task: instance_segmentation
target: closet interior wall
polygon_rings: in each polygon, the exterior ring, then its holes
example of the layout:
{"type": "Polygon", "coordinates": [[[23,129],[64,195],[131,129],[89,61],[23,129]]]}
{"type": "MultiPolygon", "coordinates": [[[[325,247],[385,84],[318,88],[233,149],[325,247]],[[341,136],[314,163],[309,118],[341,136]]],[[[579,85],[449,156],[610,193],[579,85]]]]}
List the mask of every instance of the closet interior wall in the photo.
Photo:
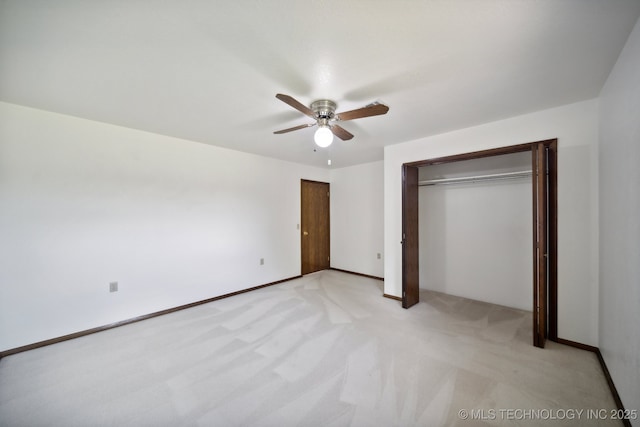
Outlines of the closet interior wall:
{"type": "MultiPolygon", "coordinates": [[[[533,303],[531,287],[532,267],[532,239],[531,235],[532,213],[531,178],[527,173],[507,179],[482,179],[471,182],[424,185],[419,186],[419,218],[420,288],[530,311],[533,303]]],[[[443,179],[492,175],[510,175],[531,170],[531,152],[513,154],[434,165],[424,166],[419,169],[419,182],[439,182],[443,179]]]]}

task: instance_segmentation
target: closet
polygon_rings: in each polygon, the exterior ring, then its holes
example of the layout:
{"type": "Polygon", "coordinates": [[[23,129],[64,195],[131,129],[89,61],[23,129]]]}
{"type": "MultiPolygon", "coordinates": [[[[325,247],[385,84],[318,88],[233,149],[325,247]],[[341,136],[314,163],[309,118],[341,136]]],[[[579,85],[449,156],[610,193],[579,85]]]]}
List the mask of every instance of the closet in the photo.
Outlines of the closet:
{"type": "Polygon", "coordinates": [[[419,232],[419,284],[420,288],[524,310],[531,311],[533,303],[531,287],[532,267],[532,236],[531,157],[530,151],[421,167],[418,172],[419,232]]]}
{"type": "Polygon", "coordinates": [[[529,303],[533,314],[533,345],[544,348],[546,338],[557,341],[557,139],[540,141],[406,163],[402,167],[402,306],[407,309],[420,302],[420,287],[524,309],[529,303]],[[531,300],[526,297],[526,288],[517,285],[529,271],[531,300]],[[530,204],[526,210],[526,191],[520,191],[519,186],[529,189],[530,204]],[[530,268],[526,268],[527,244],[530,268]],[[529,228],[524,224],[529,219],[529,228]]]}

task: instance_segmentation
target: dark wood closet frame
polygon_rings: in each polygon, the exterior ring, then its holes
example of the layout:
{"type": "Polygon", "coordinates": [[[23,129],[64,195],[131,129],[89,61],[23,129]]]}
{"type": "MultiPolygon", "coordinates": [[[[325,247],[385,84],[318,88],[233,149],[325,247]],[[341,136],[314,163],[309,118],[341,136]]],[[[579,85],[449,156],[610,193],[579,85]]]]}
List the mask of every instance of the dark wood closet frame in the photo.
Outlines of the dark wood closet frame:
{"type": "Polygon", "coordinates": [[[405,309],[419,302],[419,287],[418,172],[419,167],[530,151],[532,155],[533,236],[533,302],[533,344],[538,347],[544,347],[546,339],[558,341],[557,330],[557,138],[528,143],[413,162],[402,164],[402,304],[405,309]]]}

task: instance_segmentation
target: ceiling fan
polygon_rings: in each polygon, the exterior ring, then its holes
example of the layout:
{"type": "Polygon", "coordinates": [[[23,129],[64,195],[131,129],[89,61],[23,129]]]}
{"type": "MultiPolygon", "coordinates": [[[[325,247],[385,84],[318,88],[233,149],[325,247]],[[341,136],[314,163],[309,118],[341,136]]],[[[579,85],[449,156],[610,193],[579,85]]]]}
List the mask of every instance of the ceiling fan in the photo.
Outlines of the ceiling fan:
{"type": "Polygon", "coordinates": [[[307,107],[289,95],[277,94],[275,97],[316,121],[313,123],[305,124],[273,132],[276,134],[281,134],[314,126],[319,126],[313,138],[319,147],[328,147],[332,142],[334,135],[343,140],[349,140],[355,136],[334,122],[338,121],[347,121],[367,117],[386,114],[390,108],[386,105],[376,102],[361,108],[340,113],[336,113],[337,104],[330,100],[318,100],[311,103],[310,107],[307,107]]]}

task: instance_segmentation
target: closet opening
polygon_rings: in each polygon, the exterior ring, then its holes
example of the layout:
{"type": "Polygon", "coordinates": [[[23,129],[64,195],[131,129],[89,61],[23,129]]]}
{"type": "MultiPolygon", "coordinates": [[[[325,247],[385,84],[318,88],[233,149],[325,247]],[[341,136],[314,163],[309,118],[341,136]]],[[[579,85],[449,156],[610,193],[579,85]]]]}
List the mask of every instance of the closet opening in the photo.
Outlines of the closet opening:
{"type": "Polygon", "coordinates": [[[469,298],[533,311],[533,345],[544,348],[546,338],[557,341],[557,140],[554,139],[408,163],[402,165],[402,302],[405,309],[419,302],[420,287],[469,298]],[[478,287],[467,281],[474,277],[488,279],[478,287]],[[531,288],[509,284],[531,280],[531,288]]]}

